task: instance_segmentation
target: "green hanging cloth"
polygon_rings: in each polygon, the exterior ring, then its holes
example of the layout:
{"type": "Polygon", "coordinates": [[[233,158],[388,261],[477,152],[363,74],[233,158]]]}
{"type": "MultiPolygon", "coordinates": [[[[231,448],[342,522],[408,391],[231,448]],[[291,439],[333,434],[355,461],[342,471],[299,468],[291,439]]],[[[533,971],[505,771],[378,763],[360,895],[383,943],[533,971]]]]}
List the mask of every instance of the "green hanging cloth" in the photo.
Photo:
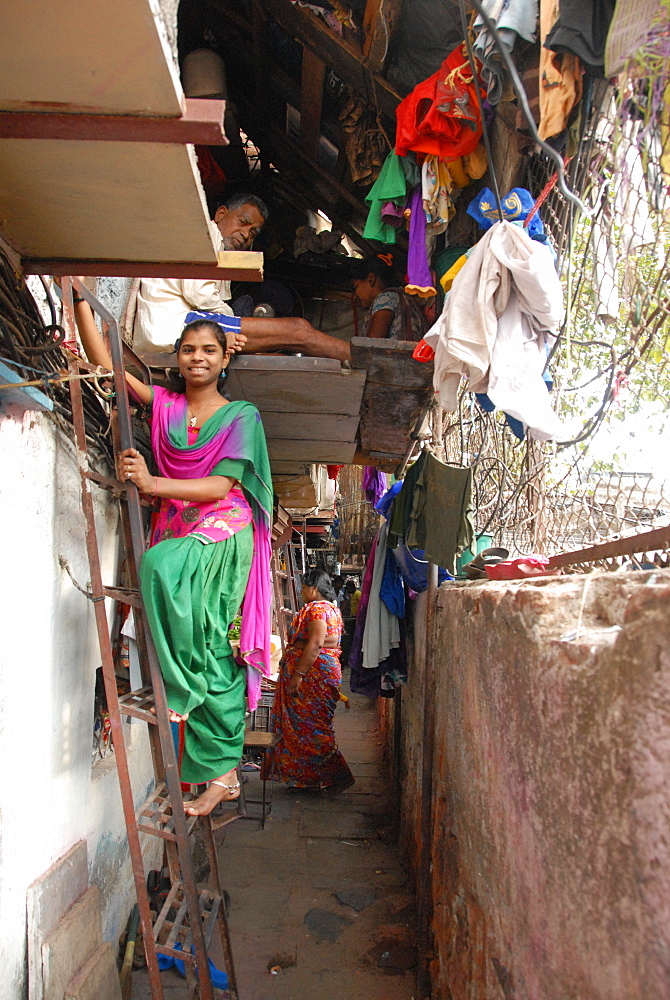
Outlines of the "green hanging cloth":
{"type": "Polygon", "coordinates": [[[391,244],[396,244],[396,230],[393,226],[383,222],[381,214],[382,205],[388,202],[404,205],[407,191],[407,183],[405,173],[402,164],[402,158],[392,151],[387,157],[382,167],[380,174],[375,183],[366,196],[366,201],[371,207],[363,234],[365,239],[391,244]]]}

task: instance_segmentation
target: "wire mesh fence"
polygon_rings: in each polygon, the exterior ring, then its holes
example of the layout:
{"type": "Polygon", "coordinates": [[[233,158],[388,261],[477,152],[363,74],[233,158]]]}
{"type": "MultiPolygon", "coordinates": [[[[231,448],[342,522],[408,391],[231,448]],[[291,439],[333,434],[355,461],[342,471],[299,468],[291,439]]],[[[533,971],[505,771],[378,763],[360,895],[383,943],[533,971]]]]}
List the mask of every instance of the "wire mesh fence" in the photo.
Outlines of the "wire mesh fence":
{"type": "Polygon", "coordinates": [[[664,434],[670,400],[668,267],[670,251],[670,176],[668,59],[658,57],[658,46],[668,33],[653,26],[632,76],[614,89],[603,81],[589,91],[578,136],[569,137],[565,163],[569,185],[586,205],[590,214],[579,214],[555,184],[554,163],[540,153],[529,158],[526,184],[541,204],[540,213],[551,239],[565,291],[566,317],[546,368],[553,381],[552,400],[564,426],[563,440],[549,445],[518,438],[503,414],[485,412],[469,391],[462,394],[459,412],[450,416],[443,433],[447,461],[472,467],[476,532],[488,535],[514,553],[543,552],[550,555],[670,525],[670,437],[664,434]]]}

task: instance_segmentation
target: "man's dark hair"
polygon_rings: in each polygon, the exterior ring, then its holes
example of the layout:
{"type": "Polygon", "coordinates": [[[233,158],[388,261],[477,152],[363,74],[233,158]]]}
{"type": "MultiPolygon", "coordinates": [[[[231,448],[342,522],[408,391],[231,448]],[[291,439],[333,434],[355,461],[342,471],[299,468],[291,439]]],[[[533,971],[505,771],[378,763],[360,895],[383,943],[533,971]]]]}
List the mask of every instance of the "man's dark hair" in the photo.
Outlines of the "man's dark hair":
{"type": "Polygon", "coordinates": [[[269,217],[269,211],[268,207],[264,201],[256,195],[249,193],[242,193],[231,196],[220,203],[229,210],[234,210],[242,207],[247,204],[254,206],[263,217],[266,223],[269,217]]]}

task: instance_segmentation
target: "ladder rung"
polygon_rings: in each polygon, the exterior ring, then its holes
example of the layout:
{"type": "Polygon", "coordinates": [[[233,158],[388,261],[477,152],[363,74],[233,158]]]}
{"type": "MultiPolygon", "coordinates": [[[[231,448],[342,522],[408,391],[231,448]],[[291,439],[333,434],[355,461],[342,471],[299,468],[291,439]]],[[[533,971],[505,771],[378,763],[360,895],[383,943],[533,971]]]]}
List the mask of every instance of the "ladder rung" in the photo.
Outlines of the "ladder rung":
{"type": "MultiPolygon", "coordinates": [[[[136,816],[138,829],[153,836],[157,836],[163,839],[176,842],[177,838],[174,828],[174,821],[171,804],[167,791],[166,785],[163,783],[158,785],[137,812],[136,816]]],[[[198,820],[196,816],[187,816],[187,827],[189,835],[198,820]]]]}
{"type": "Polygon", "coordinates": [[[288,616],[293,616],[297,613],[292,609],[283,607],[279,609],[280,613],[284,614],[288,616]]]}
{"type": "Polygon", "coordinates": [[[121,713],[140,719],[151,724],[157,724],[157,716],[149,710],[155,705],[154,691],[149,685],[125,695],[119,699],[119,705],[121,713]]]}
{"type": "MultiPolygon", "coordinates": [[[[168,915],[175,903],[177,895],[181,892],[183,900],[183,890],[181,881],[175,881],[172,884],[160,912],[157,917],[153,925],[154,939],[158,944],[158,939],[167,921],[168,915]]],[[[163,944],[162,948],[159,944],[159,950],[167,949],[167,945],[163,944]]],[[[163,951],[168,954],[173,954],[173,949],[163,951]]]]}
{"type": "Polygon", "coordinates": [[[107,490],[118,497],[123,496],[126,492],[125,488],[118,480],[104,476],[89,469],[86,474],[88,479],[96,483],[99,487],[107,490]]]}
{"type": "MultiPolygon", "coordinates": [[[[212,816],[212,830],[215,832],[237,819],[246,817],[246,809],[239,806],[235,813],[223,814],[216,816],[212,816]]],[[[240,800],[231,800],[236,802],[240,800]]]]}
{"type": "Polygon", "coordinates": [[[139,590],[134,589],[103,586],[104,595],[115,600],[138,608],[142,608],[141,596],[139,590]]]}
{"type": "MultiPolygon", "coordinates": [[[[157,951],[191,962],[195,962],[195,957],[192,953],[192,934],[181,882],[177,881],[173,884],[153,927],[157,951]],[[176,907],[178,908],[174,919],[169,919],[170,911],[176,907]],[[164,943],[158,940],[167,928],[168,933],[164,943]],[[178,942],[181,947],[181,951],[175,947],[178,942]]],[[[206,947],[210,945],[216,925],[217,917],[223,901],[219,894],[207,889],[202,889],[198,895],[199,919],[204,923],[203,930],[206,947]]]]}

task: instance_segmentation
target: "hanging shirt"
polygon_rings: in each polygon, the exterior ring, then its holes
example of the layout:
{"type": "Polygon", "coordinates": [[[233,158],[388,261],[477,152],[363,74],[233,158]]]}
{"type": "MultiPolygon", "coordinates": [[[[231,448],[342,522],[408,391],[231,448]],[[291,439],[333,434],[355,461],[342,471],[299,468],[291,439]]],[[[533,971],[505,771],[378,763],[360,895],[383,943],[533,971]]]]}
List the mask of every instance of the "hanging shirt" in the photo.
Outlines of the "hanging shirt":
{"type": "Polygon", "coordinates": [[[384,204],[390,202],[403,205],[406,197],[407,185],[405,174],[400,158],[392,151],[387,157],[383,165],[379,176],[375,183],[366,196],[366,201],[370,206],[370,210],[363,234],[365,239],[386,243],[395,244],[396,240],[396,227],[383,221],[381,211],[384,204]]]}
{"type": "Polygon", "coordinates": [[[556,22],[544,42],[545,47],[554,51],[572,53],[583,62],[589,74],[600,77],[604,75],[605,48],[609,26],[613,16],[615,7],[615,0],[560,0],[560,11],[556,22]]]}
{"type": "Polygon", "coordinates": [[[542,374],[546,361],[546,349],[557,333],[564,315],[563,294],[550,251],[546,246],[533,240],[516,224],[505,221],[497,223],[485,233],[454,280],[441,315],[424,338],[435,351],[434,386],[445,409],[454,412],[462,375],[469,377],[469,388],[476,392],[487,392],[495,405],[523,422],[537,440],[547,440],[560,435],[561,425],[552,409],[542,374]]]}

